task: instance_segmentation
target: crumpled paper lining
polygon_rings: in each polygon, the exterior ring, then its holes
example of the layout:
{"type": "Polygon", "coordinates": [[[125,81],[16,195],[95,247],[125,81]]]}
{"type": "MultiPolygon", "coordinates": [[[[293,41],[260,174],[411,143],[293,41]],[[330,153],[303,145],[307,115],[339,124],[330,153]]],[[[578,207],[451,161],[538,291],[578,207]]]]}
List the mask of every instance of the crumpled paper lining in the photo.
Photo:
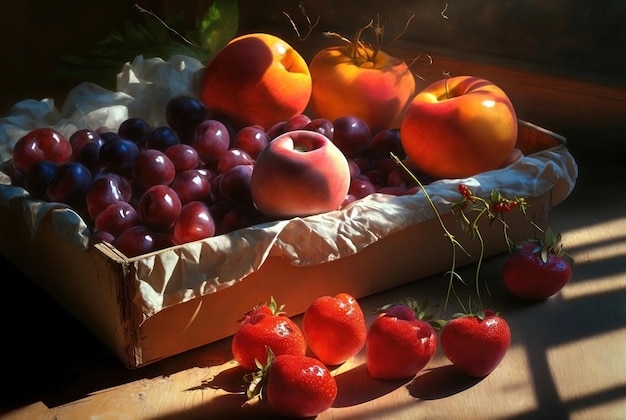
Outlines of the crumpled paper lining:
{"type": "MultiPolygon", "coordinates": [[[[133,258],[138,288],[134,301],[142,308],[144,320],[170,306],[229,287],[259,269],[269,256],[280,256],[292,264],[302,266],[325,263],[355,254],[375,242],[393,233],[435,217],[423,193],[410,196],[393,196],[374,194],[352,203],[344,209],[312,216],[262,224],[204,240],[175,247],[144,257],[133,258]]],[[[24,134],[35,127],[51,125],[69,137],[76,129],[106,126],[114,130],[130,115],[146,119],[153,126],[165,125],[164,110],[169,98],[181,94],[192,94],[196,91],[202,64],[190,57],[176,56],[165,62],[159,58],[146,60],[139,56],[131,63],[127,63],[118,76],[117,92],[112,92],[93,84],[83,83],[71,91],[61,111],[57,110],[51,100],[19,102],[5,118],[0,119],[0,153],[3,162],[10,158],[13,145],[24,134]]],[[[538,197],[551,191],[552,207],[564,200],[574,188],[578,172],[577,164],[566,147],[562,145],[530,156],[523,157],[506,168],[487,172],[465,179],[435,181],[426,188],[440,213],[450,212],[450,204],[459,199],[457,184],[466,183],[476,195],[487,197],[494,188],[509,196],[538,197]]],[[[51,212],[55,229],[78,249],[84,250],[88,248],[89,233],[85,224],[75,212],[58,203],[44,203],[30,199],[26,191],[18,187],[0,185],[0,205],[22,205],[26,219],[34,232],[44,214],[51,212]]],[[[5,176],[0,179],[0,184],[10,184],[10,180],[5,176]]]]}

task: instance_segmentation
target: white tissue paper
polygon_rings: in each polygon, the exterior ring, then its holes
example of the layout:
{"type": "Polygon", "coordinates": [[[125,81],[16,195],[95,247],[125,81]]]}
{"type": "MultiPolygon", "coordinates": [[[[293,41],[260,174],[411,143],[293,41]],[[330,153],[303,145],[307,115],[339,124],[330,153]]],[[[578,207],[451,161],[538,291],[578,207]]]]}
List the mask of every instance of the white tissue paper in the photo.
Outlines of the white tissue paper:
{"type": "MultiPolygon", "coordinates": [[[[137,294],[133,301],[142,308],[144,320],[165,308],[230,286],[260,268],[269,256],[281,256],[292,264],[301,266],[325,263],[357,253],[373,243],[395,232],[433,218],[434,214],[423,193],[410,196],[394,196],[374,194],[352,203],[344,209],[308,217],[280,221],[249,227],[227,234],[171,248],[149,256],[133,258],[136,269],[137,294]]],[[[141,117],[154,126],[165,125],[165,107],[169,99],[180,94],[196,94],[203,64],[190,57],[176,56],[167,61],[158,58],[148,59],[139,56],[124,66],[117,78],[117,90],[113,92],[91,83],[80,84],[69,93],[62,109],[58,110],[51,99],[22,101],[15,105],[7,116],[0,119],[0,162],[10,159],[13,146],[20,137],[36,127],[51,126],[69,137],[76,129],[106,127],[115,130],[128,117],[141,117]]],[[[449,212],[451,203],[459,199],[457,185],[464,182],[476,195],[487,197],[494,188],[506,195],[529,198],[541,196],[551,191],[552,207],[564,200],[574,188],[578,172],[577,164],[564,144],[523,158],[504,168],[487,172],[465,179],[442,180],[431,183],[426,189],[441,213],[449,212]]],[[[0,205],[21,206],[30,227],[34,233],[44,214],[51,212],[55,231],[83,252],[89,250],[89,229],[77,214],[62,204],[33,201],[23,188],[11,186],[9,177],[0,173],[0,205]]]]}

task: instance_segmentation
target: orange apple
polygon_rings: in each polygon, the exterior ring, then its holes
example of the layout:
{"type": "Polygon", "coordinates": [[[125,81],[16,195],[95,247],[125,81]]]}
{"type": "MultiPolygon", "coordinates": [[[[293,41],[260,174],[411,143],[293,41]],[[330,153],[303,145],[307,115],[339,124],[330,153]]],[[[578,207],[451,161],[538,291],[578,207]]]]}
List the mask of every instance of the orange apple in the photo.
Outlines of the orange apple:
{"type": "Polygon", "coordinates": [[[224,118],[239,127],[259,125],[267,130],[275,124],[302,113],[308,104],[311,93],[311,76],[306,62],[298,52],[283,40],[273,35],[262,33],[253,33],[238,37],[232,40],[209,61],[202,74],[199,93],[202,101],[210,113],[217,118],[224,118]]]}
{"type": "Polygon", "coordinates": [[[458,76],[437,81],[425,88],[414,97],[407,107],[401,123],[400,132],[402,145],[409,159],[423,172],[435,178],[462,178],[498,168],[505,164],[515,152],[518,126],[515,110],[509,98],[502,89],[486,79],[469,76],[458,76]]]}
{"type": "Polygon", "coordinates": [[[253,201],[258,210],[268,216],[282,218],[313,215],[338,209],[346,197],[350,183],[350,171],[347,159],[341,151],[325,136],[316,132],[305,130],[295,130],[280,135],[270,142],[261,152],[255,162],[250,182],[250,189],[253,201]]]}
{"type": "Polygon", "coordinates": [[[325,48],[316,54],[309,65],[312,81],[311,109],[317,117],[332,120],[348,115],[357,117],[365,121],[373,134],[384,129],[399,127],[401,113],[415,91],[415,79],[406,63],[382,51],[364,46],[356,48],[349,46],[325,48]]]}

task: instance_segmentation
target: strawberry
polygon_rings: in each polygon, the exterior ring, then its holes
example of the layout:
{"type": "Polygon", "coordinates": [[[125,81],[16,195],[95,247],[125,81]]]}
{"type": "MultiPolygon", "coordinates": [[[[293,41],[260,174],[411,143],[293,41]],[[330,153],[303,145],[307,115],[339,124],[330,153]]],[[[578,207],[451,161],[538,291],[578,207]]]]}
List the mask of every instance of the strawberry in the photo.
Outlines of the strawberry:
{"type": "Polygon", "coordinates": [[[485,310],[477,314],[459,316],[446,323],[440,333],[440,343],[447,358],[465,374],[475,377],[484,377],[493,371],[503,359],[510,345],[511,336],[509,327],[506,321],[492,310],[485,310]]]}
{"type": "Polygon", "coordinates": [[[341,293],[333,297],[325,296],[317,298],[306,310],[303,317],[302,328],[308,345],[314,355],[321,361],[327,365],[339,365],[358,353],[364,347],[367,328],[363,312],[355,298],[346,293],[341,293]]]}
{"type": "Polygon", "coordinates": [[[275,415],[292,417],[314,417],[331,407],[337,396],[337,383],[326,366],[320,361],[312,357],[288,354],[274,356],[272,351],[268,348],[268,356],[266,365],[257,364],[258,371],[245,377],[246,381],[250,383],[247,393],[249,401],[259,398],[266,403],[270,411],[275,415]]]}
{"type": "Polygon", "coordinates": [[[379,314],[370,327],[366,339],[366,365],[369,375],[376,379],[399,379],[413,377],[430,362],[437,348],[437,338],[435,330],[425,319],[425,313],[419,309],[415,301],[408,299],[406,303],[388,305],[379,309],[379,314]]]}
{"type": "Polygon", "coordinates": [[[290,318],[286,317],[282,311],[284,305],[279,307],[272,296],[270,304],[259,304],[246,314],[241,321],[241,328],[234,334],[231,344],[232,353],[234,358],[245,370],[252,371],[256,369],[256,361],[267,360],[267,347],[271,348],[274,354],[278,355],[285,354],[306,355],[306,344],[303,332],[290,318]]]}
{"type": "Polygon", "coordinates": [[[503,267],[503,280],[508,290],[517,297],[532,300],[542,300],[554,295],[568,283],[572,276],[571,257],[563,251],[560,234],[554,234],[548,229],[542,239],[538,241],[528,241],[524,243],[510,255],[503,267]]]}

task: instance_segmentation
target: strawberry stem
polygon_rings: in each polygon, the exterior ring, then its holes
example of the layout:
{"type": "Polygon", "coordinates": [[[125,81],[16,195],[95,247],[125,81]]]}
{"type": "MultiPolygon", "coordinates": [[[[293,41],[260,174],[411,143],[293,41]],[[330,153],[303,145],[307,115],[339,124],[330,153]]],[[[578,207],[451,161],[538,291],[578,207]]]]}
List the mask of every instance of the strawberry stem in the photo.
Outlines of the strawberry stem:
{"type": "MultiPolygon", "coordinates": [[[[470,255],[447,228],[436,206],[422,183],[392,151],[390,155],[393,160],[397,164],[416,182],[420,189],[424,194],[438,221],[441,227],[444,232],[444,236],[450,240],[452,247],[452,266],[450,272],[448,292],[445,300],[444,311],[447,307],[451,290],[458,299],[458,297],[452,285],[454,277],[460,277],[456,272],[456,257],[457,247],[461,249],[466,255],[470,255]]],[[[462,305],[460,299],[458,303],[462,305]]]]}

